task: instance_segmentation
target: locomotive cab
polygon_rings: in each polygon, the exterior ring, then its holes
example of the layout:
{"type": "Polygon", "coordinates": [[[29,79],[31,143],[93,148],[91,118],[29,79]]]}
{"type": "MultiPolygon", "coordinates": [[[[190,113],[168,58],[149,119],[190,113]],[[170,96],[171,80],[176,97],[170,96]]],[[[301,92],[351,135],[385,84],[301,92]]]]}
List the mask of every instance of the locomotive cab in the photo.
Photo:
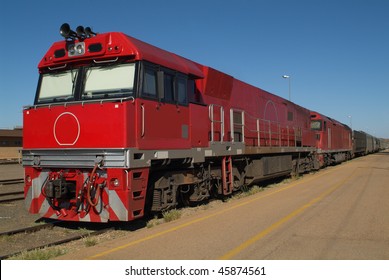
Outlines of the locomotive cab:
{"type": "Polygon", "coordinates": [[[323,118],[319,115],[316,113],[311,114],[311,130],[315,133],[316,147],[322,147],[320,148],[326,147],[330,148],[331,146],[331,138],[329,138],[331,134],[331,130],[327,128],[327,120],[323,118]]]}

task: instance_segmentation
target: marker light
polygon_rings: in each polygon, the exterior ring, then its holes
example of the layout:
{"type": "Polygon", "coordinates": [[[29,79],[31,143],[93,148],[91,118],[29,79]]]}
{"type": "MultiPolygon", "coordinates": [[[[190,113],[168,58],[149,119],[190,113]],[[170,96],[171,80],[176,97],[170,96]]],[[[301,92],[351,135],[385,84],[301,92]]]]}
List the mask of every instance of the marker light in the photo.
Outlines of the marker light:
{"type": "Polygon", "coordinates": [[[111,179],[111,185],[115,187],[118,187],[120,184],[120,182],[118,178],[115,178],[111,179]]]}

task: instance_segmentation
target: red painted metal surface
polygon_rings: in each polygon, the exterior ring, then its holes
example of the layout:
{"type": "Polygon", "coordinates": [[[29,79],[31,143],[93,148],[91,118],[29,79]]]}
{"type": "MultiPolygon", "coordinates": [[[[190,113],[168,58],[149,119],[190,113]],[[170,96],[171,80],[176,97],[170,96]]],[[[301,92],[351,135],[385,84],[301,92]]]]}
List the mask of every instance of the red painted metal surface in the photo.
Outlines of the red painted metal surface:
{"type": "Polygon", "coordinates": [[[24,121],[23,125],[24,129],[24,149],[45,148],[96,148],[109,147],[114,148],[131,146],[135,146],[135,123],[128,120],[133,120],[135,116],[135,105],[129,102],[125,103],[115,103],[107,102],[105,103],[61,105],[33,108],[24,110],[24,121]]]}
{"type": "MultiPolygon", "coordinates": [[[[39,167],[40,158],[33,159],[31,165],[26,167],[26,181],[25,188],[26,206],[31,213],[39,213],[44,217],[64,220],[97,222],[116,221],[128,221],[144,216],[151,161],[153,157],[146,159],[141,167],[131,165],[134,159],[143,159],[145,151],[162,151],[167,160],[168,150],[173,150],[185,157],[191,157],[192,151],[206,149],[207,155],[221,156],[212,151],[212,142],[237,142],[248,147],[287,147],[291,151],[307,147],[316,147],[323,150],[336,149],[351,149],[350,128],[316,113],[315,119],[326,120],[329,130],[315,131],[311,129],[311,111],[287,100],[247,84],[217,70],[204,66],[121,33],[113,32],[99,35],[80,41],[73,42],[85,44],[85,54],[78,56],[68,56],[65,51],[70,42],[55,42],[40,62],[38,68],[41,73],[97,64],[104,62],[113,63],[145,61],[185,75],[196,81],[195,97],[187,97],[192,100],[188,105],[164,101],[157,98],[147,98],[138,93],[130,98],[71,102],[56,104],[41,104],[24,109],[24,150],[35,152],[42,150],[54,153],[54,158],[72,152],[72,158],[80,151],[98,150],[102,154],[111,149],[123,151],[124,163],[119,167],[106,167],[103,162],[96,161],[96,167],[92,168],[90,162],[82,167],[83,157],[75,168],[56,167],[56,161],[44,168],[39,167]],[[61,190],[62,179],[65,184],[73,184],[74,192],[70,194],[63,193],[57,197],[52,192],[61,190]],[[137,155],[130,154],[132,150],[139,151],[137,155]],[[47,181],[57,184],[54,189],[47,181]]],[[[230,154],[228,166],[223,160],[223,174],[224,186],[230,185],[226,193],[232,192],[232,162],[230,154]]],[[[136,82],[143,82],[141,77],[136,82]]]]}
{"type": "Polygon", "coordinates": [[[146,100],[138,99],[139,109],[138,135],[139,135],[137,148],[150,150],[157,149],[189,149],[191,146],[189,132],[185,134],[185,133],[189,128],[189,108],[185,106],[179,106],[171,104],[155,102],[154,100],[146,100]]]}
{"type": "Polygon", "coordinates": [[[320,121],[321,125],[320,129],[315,130],[316,138],[316,147],[322,152],[350,151],[351,153],[352,147],[352,130],[348,126],[341,123],[335,120],[316,112],[311,112],[311,121],[320,121]]]}
{"type": "MultiPolygon", "coordinates": [[[[225,114],[229,115],[229,113],[231,109],[244,111],[246,136],[245,143],[249,146],[285,146],[289,147],[298,146],[313,147],[315,144],[314,133],[310,128],[310,111],[300,106],[282,98],[233,78],[230,76],[210,68],[205,71],[207,79],[197,84],[203,87],[204,93],[203,99],[206,104],[216,104],[223,107],[225,114]],[[258,129],[260,133],[260,143],[258,143],[258,129]]],[[[225,129],[227,132],[231,125],[229,116],[225,120],[225,129]]],[[[231,136],[226,132],[222,141],[231,141],[231,136]]],[[[218,121],[221,118],[218,110],[215,110],[215,117],[218,121]]],[[[216,129],[216,134],[222,135],[220,124],[216,129]]]]}
{"type": "MultiPolygon", "coordinates": [[[[105,61],[119,57],[131,58],[133,60],[143,60],[150,61],[181,72],[186,74],[190,74],[199,77],[203,77],[202,69],[201,65],[189,60],[170,52],[161,49],[119,32],[112,32],[110,33],[98,34],[96,36],[83,41],[87,50],[92,45],[100,43],[102,47],[100,51],[96,52],[87,51],[84,56],[77,56],[69,57],[66,55],[62,57],[56,57],[55,53],[57,50],[66,49],[67,42],[63,41],[57,42],[52,45],[38,65],[38,68],[42,70],[47,67],[60,67],[64,65],[68,66],[72,64],[88,63],[90,60],[105,61]]],[[[75,40],[74,43],[80,42],[79,40],[75,40]]]]}

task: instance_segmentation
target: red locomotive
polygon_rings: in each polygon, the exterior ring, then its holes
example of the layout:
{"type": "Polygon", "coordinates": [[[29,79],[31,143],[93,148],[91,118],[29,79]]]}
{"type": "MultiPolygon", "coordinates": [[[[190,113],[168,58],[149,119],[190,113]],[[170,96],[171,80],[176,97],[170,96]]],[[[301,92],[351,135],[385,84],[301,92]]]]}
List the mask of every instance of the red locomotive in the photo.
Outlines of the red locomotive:
{"type": "Polygon", "coordinates": [[[53,44],[38,65],[40,75],[34,105],[24,108],[23,164],[25,168],[25,199],[28,210],[47,218],[74,221],[104,222],[109,221],[129,221],[144,216],[147,211],[164,211],[178,206],[194,204],[214,196],[226,196],[259,180],[317,169],[322,165],[349,158],[351,146],[350,129],[335,121],[321,116],[273,94],[249,85],[223,73],[117,32],[96,34],[88,28],[77,27],[76,33],[65,23],[59,31],[66,39],[53,44]],[[325,142],[333,136],[332,142],[325,142]]]}
{"type": "Polygon", "coordinates": [[[322,115],[316,112],[311,112],[311,127],[316,133],[316,144],[319,162],[320,162],[320,166],[324,166],[329,165],[347,160],[352,157],[352,130],[347,126],[335,120],[328,117],[322,115]]]}

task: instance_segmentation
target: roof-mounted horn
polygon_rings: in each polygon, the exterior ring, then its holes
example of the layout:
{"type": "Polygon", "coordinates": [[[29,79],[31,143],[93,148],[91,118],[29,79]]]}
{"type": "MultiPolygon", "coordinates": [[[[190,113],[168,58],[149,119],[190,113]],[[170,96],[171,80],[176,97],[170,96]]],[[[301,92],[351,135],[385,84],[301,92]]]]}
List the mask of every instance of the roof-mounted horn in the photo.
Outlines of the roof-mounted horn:
{"type": "Polygon", "coordinates": [[[69,24],[67,23],[65,23],[61,25],[60,29],[60,33],[66,40],[68,39],[73,40],[77,37],[77,33],[72,30],[71,29],[69,24]]]}
{"type": "Polygon", "coordinates": [[[98,34],[94,32],[93,32],[91,28],[90,27],[86,27],[84,31],[85,31],[86,36],[89,38],[94,36],[98,34]]]}

